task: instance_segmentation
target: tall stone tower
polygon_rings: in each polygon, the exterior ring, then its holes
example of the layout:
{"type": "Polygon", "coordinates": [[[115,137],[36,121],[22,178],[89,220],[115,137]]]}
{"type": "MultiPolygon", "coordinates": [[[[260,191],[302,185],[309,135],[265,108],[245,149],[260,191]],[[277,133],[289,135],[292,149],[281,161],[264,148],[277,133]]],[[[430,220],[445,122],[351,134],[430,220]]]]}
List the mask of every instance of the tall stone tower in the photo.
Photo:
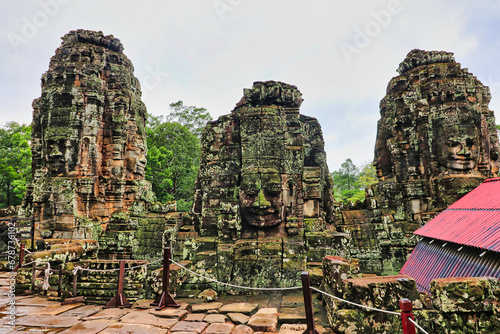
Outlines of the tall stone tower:
{"type": "Polygon", "coordinates": [[[362,270],[388,274],[399,271],[416,242],[411,239],[413,232],[451,204],[476,187],[486,178],[498,176],[499,145],[493,112],[488,107],[491,97],[489,88],[485,86],[465,68],[455,61],[452,52],[411,50],[398,68],[399,75],[390,80],[385,97],[381,101],[374,161],[379,182],[368,188],[365,207],[359,210],[343,210],[343,229],[352,235],[350,251],[353,257],[360,258],[362,270]]]}
{"type": "Polygon", "coordinates": [[[112,213],[128,209],[133,205],[146,205],[143,200],[151,196],[150,187],[144,178],[147,150],[145,136],[146,109],[141,99],[140,84],[134,75],[132,62],[125,56],[121,42],[111,35],[105,36],[100,32],[77,30],[64,35],[62,44],[51,59],[48,70],[41,78],[42,95],[33,102],[32,143],[33,163],[33,184],[25,200],[25,210],[32,211],[35,218],[40,224],[38,231],[42,237],[63,238],[85,237],[81,224],[87,219],[106,223],[112,213]]]}

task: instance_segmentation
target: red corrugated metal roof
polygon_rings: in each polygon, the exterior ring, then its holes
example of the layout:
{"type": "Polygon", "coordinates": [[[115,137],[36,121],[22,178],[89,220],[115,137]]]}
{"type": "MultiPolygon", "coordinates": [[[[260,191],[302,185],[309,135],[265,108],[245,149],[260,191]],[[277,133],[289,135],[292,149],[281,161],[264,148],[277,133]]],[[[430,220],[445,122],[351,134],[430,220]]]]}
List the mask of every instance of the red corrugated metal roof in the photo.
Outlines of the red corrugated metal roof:
{"type": "Polygon", "coordinates": [[[407,261],[399,273],[402,275],[407,275],[415,279],[419,291],[430,292],[430,282],[436,278],[459,277],[476,277],[487,276],[500,278],[500,257],[497,253],[487,252],[481,256],[484,251],[477,248],[465,246],[461,247],[459,244],[424,238],[418,243],[407,261]]]}
{"type": "Polygon", "coordinates": [[[415,234],[426,237],[489,250],[491,251],[500,252],[500,178],[487,179],[480,185],[448,208],[415,232],[415,234]]]}

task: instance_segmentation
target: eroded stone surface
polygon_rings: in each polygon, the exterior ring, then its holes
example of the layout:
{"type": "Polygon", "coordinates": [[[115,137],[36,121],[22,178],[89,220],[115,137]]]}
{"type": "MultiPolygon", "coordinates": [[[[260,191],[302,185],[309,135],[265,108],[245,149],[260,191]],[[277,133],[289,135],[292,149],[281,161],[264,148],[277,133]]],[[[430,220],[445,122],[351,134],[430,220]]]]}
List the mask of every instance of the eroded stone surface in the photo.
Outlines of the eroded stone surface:
{"type": "Polygon", "coordinates": [[[100,334],[117,334],[130,333],[153,334],[165,334],[165,329],[160,328],[153,326],[142,324],[115,324],[103,330],[100,334]]]}
{"type": "Polygon", "coordinates": [[[78,319],[74,317],[58,315],[59,316],[49,315],[28,315],[21,317],[16,320],[16,326],[42,327],[57,328],[71,327],[76,325],[80,323],[78,319]]]}
{"type": "Polygon", "coordinates": [[[177,323],[177,319],[159,317],[146,311],[131,310],[131,311],[121,318],[121,322],[123,323],[144,324],[153,325],[157,327],[166,328],[164,329],[169,329],[177,323]]]}
{"type": "Polygon", "coordinates": [[[220,302],[214,302],[210,303],[204,303],[196,304],[192,305],[192,309],[191,309],[193,313],[203,312],[207,312],[209,310],[217,310],[223,306],[224,305],[220,302]]]}
{"type": "Polygon", "coordinates": [[[205,334],[228,334],[232,333],[233,328],[234,330],[235,325],[230,323],[211,323],[207,328],[205,332],[205,334]]]}
{"type": "Polygon", "coordinates": [[[170,332],[194,332],[199,334],[203,332],[208,325],[208,323],[204,322],[196,322],[180,321],[170,329],[170,332]]]}
{"type": "Polygon", "coordinates": [[[244,325],[238,325],[233,329],[232,334],[253,334],[254,332],[252,328],[248,326],[244,325]]]}
{"type": "Polygon", "coordinates": [[[244,325],[247,324],[250,317],[242,313],[227,313],[227,315],[233,323],[237,325],[242,324],[244,325]]]}
{"type": "Polygon", "coordinates": [[[219,310],[220,313],[236,313],[251,314],[256,311],[259,306],[258,304],[246,303],[230,303],[232,304],[227,304],[221,307],[219,310]]]}
{"type": "Polygon", "coordinates": [[[278,310],[275,308],[262,308],[255,313],[249,320],[247,325],[255,331],[270,332],[276,332],[277,328],[278,320],[278,310]]]}
{"type": "Polygon", "coordinates": [[[204,321],[210,324],[217,323],[225,323],[228,319],[226,315],[222,314],[208,314],[204,317],[203,321],[204,321]]]}
{"type": "Polygon", "coordinates": [[[94,334],[98,333],[109,326],[113,325],[114,323],[112,321],[108,320],[95,320],[91,321],[86,321],[79,324],[70,328],[66,329],[59,333],[64,334],[80,334],[78,333],[94,334]]]}
{"type": "Polygon", "coordinates": [[[70,32],[62,38],[63,42],[52,58],[48,70],[42,77],[42,96],[33,102],[32,150],[33,154],[33,187],[26,200],[27,210],[33,209],[34,218],[40,222],[40,232],[44,237],[51,233],[54,238],[92,236],[92,231],[79,230],[78,216],[106,222],[114,211],[127,210],[135,202],[146,196],[149,190],[144,178],[147,151],[144,133],[144,128],[147,115],[145,106],[142,102],[139,81],[134,77],[132,63],[124,54],[120,41],[111,35],[105,36],[100,32],[79,30],[70,32]]]}
{"type": "Polygon", "coordinates": [[[349,249],[351,256],[360,260],[361,271],[395,275],[403,265],[416,241],[411,239],[413,232],[462,196],[477,186],[486,178],[498,176],[499,145],[493,112],[488,107],[491,97],[489,88],[485,86],[474,76],[453,59],[453,53],[432,51],[412,50],[400,66],[400,75],[391,79],[387,88],[387,94],[381,101],[374,161],[379,182],[368,188],[366,201],[350,208],[340,207],[341,218],[337,224],[352,237],[349,249]]]}

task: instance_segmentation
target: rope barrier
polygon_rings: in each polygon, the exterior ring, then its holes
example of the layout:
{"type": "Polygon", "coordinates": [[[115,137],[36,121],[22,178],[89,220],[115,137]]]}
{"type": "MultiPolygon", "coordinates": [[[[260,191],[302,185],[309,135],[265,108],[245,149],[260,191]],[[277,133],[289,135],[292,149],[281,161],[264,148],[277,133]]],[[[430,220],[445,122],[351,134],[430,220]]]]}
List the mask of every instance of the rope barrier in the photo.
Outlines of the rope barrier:
{"type": "Polygon", "coordinates": [[[45,276],[44,276],[42,289],[44,290],[48,290],[50,286],[49,281],[50,276],[53,273],[50,267],[50,262],[47,262],[47,267],[44,272],[45,272],[45,276]]]}
{"type": "MultiPolygon", "coordinates": [[[[103,269],[95,269],[83,268],[79,266],[78,266],[74,268],[73,271],[76,269],[83,271],[100,272],[106,272],[119,271],[120,269],[121,268],[103,269]]],[[[128,270],[142,267],[147,266],[163,261],[163,259],[159,259],[152,262],[147,263],[130,267],[124,269],[127,270],[128,270]]]]}
{"type": "Polygon", "coordinates": [[[354,305],[360,307],[372,310],[386,313],[400,316],[400,313],[392,311],[379,309],[360,304],[355,303],[347,300],[345,300],[336,296],[334,296],[316,288],[312,287],[311,288],[311,289],[328,296],[330,297],[346,303],[354,305]]]}
{"type": "Polygon", "coordinates": [[[204,276],[193,271],[185,267],[179,263],[171,259],[170,260],[171,262],[178,265],[179,266],[183,269],[195,275],[205,279],[219,284],[228,286],[236,288],[252,290],[271,291],[282,291],[289,290],[302,289],[302,287],[300,286],[291,287],[275,288],[265,288],[249,287],[237,285],[232,284],[219,281],[215,279],[204,276]]]}
{"type": "Polygon", "coordinates": [[[430,334],[426,331],[413,320],[410,318],[407,319],[414,324],[419,330],[426,334],[430,334]]]}

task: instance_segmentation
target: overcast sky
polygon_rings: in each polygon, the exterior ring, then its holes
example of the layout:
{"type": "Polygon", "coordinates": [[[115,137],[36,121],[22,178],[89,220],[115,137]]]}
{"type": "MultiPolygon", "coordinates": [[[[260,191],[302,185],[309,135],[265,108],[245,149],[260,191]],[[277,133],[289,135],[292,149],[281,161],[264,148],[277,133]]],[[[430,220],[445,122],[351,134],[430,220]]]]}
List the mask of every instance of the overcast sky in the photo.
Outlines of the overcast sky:
{"type": "Polygon", "coordinates": [[[378,0],[354,1],[323,0],[319,1],[274,0],[172,0],[154,1],[24,0],[20,1],[3,1],[0,5],[1,48],[0,61],[0,125],[10,121],[30,123],[32,115],[31,102],[40,95],[40,79],[61,41],[61,37],[70,30],[81,29],[99,30],[120,39],[141,83],[148,112],[155,115],[167,114],[169,104],[182,99],[185,104],[206,108],[214,118],[229,113],[240,99],[244,88],[250,88],[254,81],[277,80],[296,85],[304,96],[301,113],[318,118],[323,130],[330,171],[336,170],[347,157],[359,165],[372,160],[380,102],[390,79],[398,74],[394,71],[412,48],[453,51],[455,59],[491,88],[493,97],[489,108],[500,112],[500,1],[378,0]]]}

